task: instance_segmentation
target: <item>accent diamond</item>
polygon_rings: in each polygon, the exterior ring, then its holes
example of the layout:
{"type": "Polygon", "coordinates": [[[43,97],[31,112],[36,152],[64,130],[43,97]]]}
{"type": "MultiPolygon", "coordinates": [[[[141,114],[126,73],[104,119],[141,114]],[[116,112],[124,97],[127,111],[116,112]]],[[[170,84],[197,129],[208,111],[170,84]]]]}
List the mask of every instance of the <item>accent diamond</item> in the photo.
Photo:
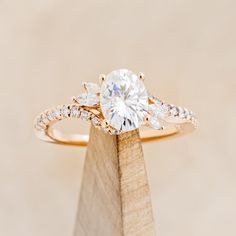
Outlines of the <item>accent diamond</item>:
{"type": "Polygon", "coordinates": [[[171,109],[171,114],[174,114],[172,115],[177,116],[179,111],[178,112],[178,107],[173,106],[171,109]]]}
{"type": "Polygon", "coordinates": [[[46,126],[49,122],[49,121],[46,115],[47,114],[42,114],[41,117],[42,121],[46,126]]]}
{"type": "Polygon", "coordinates": [[[88,111],[84,110],[81,112],[81,119],[87,121],[89,119],[89,115],[90,115],[88,111]]]}
{"type": "Polygon", "coordinates": [[[84,88],[86,89],[86,93],[83,93],[76,98],[76,100],[80,105],[85,106],[95,106],[99,104],[99,98],[100,88],[98,84],[92,83],[84,83],[84,88]]]}
{"type": "Polygon", "coordinates": [[[99,118],[95,116],[95,117],[92,118],[92,122],[95,127],[98,126],[99,122],[99,118]]]}
{"type": "Polygon", "coordinates": [[[43,121],[42,118],[42,116],[40,116],[37,118],[36,125],[37,129],[42,129],[46,128],[46,126],[43,121]]]}
{"type": "Polygon", "coordinates": [[[149,124],[152,128],[157,129],[161,129],[162,126],[161,126],[157,117],[151,117],[149,121],[149,124]]]}
{"type": "Polygon", "coordinates": [[[63,106],[61,110],[61,113],[64,117],[68,117],[70,113],[70,111],[68,107],[67,106],[63,106]]]}
{"type": "Polygon", "coordinates": [[[91,94],[95,95],[100,93],[100,86],[98,84],[89,82],[87,83],[88,82],[84,83],[84,86],[88,93],[89,94],[91,94]]]}
{"type": "Polygon", "coordinates": [[[142,80],[138,79],[140,78],[131,71],[124,69],[114,71],[107,75],[106,79],[103,83],[101,87],[101,94],[100,96],[101,108],[104,116],[108,121],[111,126],[117,130],[124,132],[133,130],[140,127],[144,120],[147,113],[148,103],[148,94],[146,90],[142,80]]]}
{"type": "Polygon", "coordinates": [[[96,95],[86,93],[82,93],[79,97],[78,95],[77,101],[78,101],[80,105],[85,106],[94,106],[98,104],[99,102],[99,97],[96,95]]]}
{"type": "Polygon", "coordinates": [[[169,106],[166,104],[161,105],[157,104],[152,104],[150,105],[149,106],[149,110],[150,114],[156,117],[162,118],[162,119],[166,117],[167,115],[168,117],[169,111],[169,106]]]}
{"type": "Polygon", "coordinates": [[[71,116],[76,118],[79,117],[80,113],[79,109],[77,108],[79,107],[73,106],[71,109],[71,116]]]}

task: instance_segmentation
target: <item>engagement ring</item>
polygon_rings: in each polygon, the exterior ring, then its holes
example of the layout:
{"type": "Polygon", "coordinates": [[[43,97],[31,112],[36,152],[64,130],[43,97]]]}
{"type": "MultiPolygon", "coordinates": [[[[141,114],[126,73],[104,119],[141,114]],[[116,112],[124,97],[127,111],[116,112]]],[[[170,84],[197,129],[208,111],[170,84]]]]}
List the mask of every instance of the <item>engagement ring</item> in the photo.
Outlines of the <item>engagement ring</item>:
{"type": "Polygon", "coordinates": [[[73,97],[71,103],[62,105],[46,110],[37,116],[34,125],[37,136],[42,140],[55,143],[73,145],[86,146],[89,139],[89,135],[75,134],[65,134],[54,127],[54,124],[64,119],[73,118],[91,122],[97,128],[111,135],[117,135],[140,128],[140,135],[143,142],[170,136],[182,134],[192,131],[196,128],[197,122],[193,112],[185,108],[179,107],[162,101],[158,98],[148,93],[144,84],[144,76],[141,72],[138,76],[131,71],[126,69],[114,70],[106,76],[101,74],[99,84],[93,83],[83,83],[85,92],[77,96],[73,97]]]}

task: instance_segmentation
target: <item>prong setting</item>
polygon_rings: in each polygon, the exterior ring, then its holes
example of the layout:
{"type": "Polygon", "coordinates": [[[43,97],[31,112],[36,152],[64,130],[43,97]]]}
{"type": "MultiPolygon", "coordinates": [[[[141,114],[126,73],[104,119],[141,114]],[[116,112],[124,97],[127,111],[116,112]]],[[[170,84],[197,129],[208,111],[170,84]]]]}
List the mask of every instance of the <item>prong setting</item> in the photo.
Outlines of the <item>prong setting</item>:
{"type": "Polygon", "coordinates": [[[144,81],[145,79],[145,75],[141,72],[140,71],[139,76],[140,80],[144,81]]]}
{"type": "Polygon", "coordinates": [[[99,82],[102,83],[105,81],[106,77],[106,75],[105,74],[101,74],[99,77],[99,82]]]}
{"type": "Polygon", "coordinates": [[[78,103],[77,99],[74,95],[72,98],[71,96],[71,101],[75,103],[78,103]]]}
{"type": "Polygon", "coordinates": [[[147,114],[144,120],[145,123],[148,123],[150,121],[151,117],[151,115],[149,114],[147,114]]]}
{"type": "Polygon", "coordinates": [[[39,114],[35,121],[35,125],[36,133],[42,140],[57,143],[70,144],[83,146],[87,144],[87,140],[79,136],[77,141],[72,134],[72,139],[65,140],[60,134],[60,132],[51,132],[54,128],[52,127],[55,123],[68,118],[75,118],[87,121],[91,121],[95,127],[111,135],[117,135],[145,126],[152,128],[158,131],[156,135],[144,136],[143,140],[169,136],[178,132],[184,133],[186,130],[192,130],[197,127],[197,121],[193,112],[185,108],[166,103],[151,95],[147,91],[143,82],[145,75],[142,73],[136,74],[126,69],[120,69],[112,72],[106,75],[103,74],[99,76],[100,83],[84,82],[82,85],[85,91],[78,96],[71,97],[72,103],[62,105],[46,110],[39,114]],[[193,126],[189,129],[189,124],[193,126]],[[188,125],[187,129],[184,126],[188,125]]]}
{"type": "Polygon", "coordinates": [[[83,82],[82,85],[83,89],[87,91],[87,82],[83,82]]]}

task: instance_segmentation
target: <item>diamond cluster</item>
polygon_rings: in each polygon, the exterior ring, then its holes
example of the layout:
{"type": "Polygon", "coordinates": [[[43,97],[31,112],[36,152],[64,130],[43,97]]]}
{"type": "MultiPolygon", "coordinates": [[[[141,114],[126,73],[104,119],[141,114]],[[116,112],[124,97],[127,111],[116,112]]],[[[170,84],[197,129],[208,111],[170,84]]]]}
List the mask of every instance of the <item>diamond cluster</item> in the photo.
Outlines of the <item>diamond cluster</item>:
{"type": "Polygon", "coordinates": [[[100,86],[98,84],[92,83],[84,83],[83,85],[86,91],[87,92],[83,93],[77,97],[74,97],[74,101],[75,101],[81,105],[91,107],[96,106],[100,103],[99,102],[100,86]]]}
{"type": "Polygon", "coordinates": [[[78,96],[73,98],[73,104],[63,105],[45,111],[36,118],[35,127],[37,130],[46,131],[51,124],[57,121],[67,118],[75,118],[87,121],[91,121],[94,126],[105,131],[105,132],[116,135],[125,132],[140,128],[141,125],[147,125],[152,128],[159,130],[164,129],[163,122],[173,118],[177,123],[188,122],[197,125],[195,115],[190,110],[170,104],[164,102],[153,96],[149,96],[142,79],[129,70],[123,69],[114,71],[107,75],[101,86],[94,83],[84,83],[85,92],[78,96]]]}
{"type": "Polygon", "coordinates": [[[73,118],[82,119],[82,120],[91,122],[96,128],[102,129],[106,132],[112,134],[119,134],[116,130],[110,127],[108,123],[101,119],[99,115],[88,109],[77,104],[70,104],[66,105],[62,105],[55,108],[49,109],[43,112],[37,117],[36,117],[34,126],[37,130],[42,131],[46,131],[50,125],[56,122],[66,118],[73,118]]]}
{"type": "Polygon", "coordinates": [[[94,124],[98,125],[100,122],[98,117],[90,111],[85,109],[84,109],[78,105],[74,104],[70,104],[66,105],[62,105],[55,108],[50,109],[43,112],[36,118],[35,128],[39,130],[43,130],[47,128],[51,122],[53,122],[61,120],[65,118],[80,118],[87,121],[91,120],[94,124]]]}
{"type": "Polygon", "coordinates": [[[172,118],[177,121],[188,122],[192,123],[197,126],[197,121],[195,116],[194,113],[186,108],[184,108],[163,102],[157,98],[156,98],[152,96],[148,99],[150,99],[151,103],[149,106],[149,112],[150,116],[149,121],[149,126],[155,129],[163,129],[163,128],[160,124],[160,120],[164,120],[167,119],[172,118]]]}

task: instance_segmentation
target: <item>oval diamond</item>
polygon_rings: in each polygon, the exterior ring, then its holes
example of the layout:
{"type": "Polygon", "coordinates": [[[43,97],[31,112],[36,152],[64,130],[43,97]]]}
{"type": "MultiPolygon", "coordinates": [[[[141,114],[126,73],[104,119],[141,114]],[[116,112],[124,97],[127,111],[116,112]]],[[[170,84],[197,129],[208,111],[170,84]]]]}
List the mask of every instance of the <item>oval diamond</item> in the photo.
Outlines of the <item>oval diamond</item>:
{"type": "Polygon", "coordinates": [[[107,76],[101,87],[100,101],[101,105],[102,112],[104,116],[108,121],[111,126],[119,131],[123,132],[130,131],[136,129],[140,127],[144,121],[145,117],[147,113],[148,105],[148,94],[145,88],[143,81],[136,75],[133,72],[126,69],[121,69],[112,72],[109,74],[107,76]]]}

